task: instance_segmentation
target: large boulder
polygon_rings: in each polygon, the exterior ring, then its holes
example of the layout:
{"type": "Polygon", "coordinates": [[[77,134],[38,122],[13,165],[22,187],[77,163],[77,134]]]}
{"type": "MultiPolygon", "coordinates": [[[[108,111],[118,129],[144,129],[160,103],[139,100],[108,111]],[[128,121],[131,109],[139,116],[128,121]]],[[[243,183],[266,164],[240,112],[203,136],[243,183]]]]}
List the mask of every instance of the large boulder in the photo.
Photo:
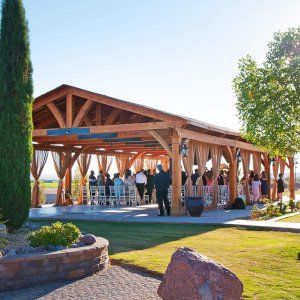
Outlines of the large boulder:
{"type": "Polygon", "coordinates": [[[158,289],[158,294],[165,300],[196,300],[200,299],[207,300],[233,300],[240,299],[243,291],[243,284],[236,275],[226,268],[204,256],[188,248],[179,248],[172,256],[171,261],[168,267],[161,283],[158,289]]]}

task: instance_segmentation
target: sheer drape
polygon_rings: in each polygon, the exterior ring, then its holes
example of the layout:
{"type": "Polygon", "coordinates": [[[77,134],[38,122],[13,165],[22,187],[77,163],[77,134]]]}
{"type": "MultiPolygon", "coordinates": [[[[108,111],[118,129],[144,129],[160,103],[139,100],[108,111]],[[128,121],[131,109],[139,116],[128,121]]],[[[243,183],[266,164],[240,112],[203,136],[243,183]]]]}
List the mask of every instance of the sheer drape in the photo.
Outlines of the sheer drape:
{"type": "Polygon", "coordinates": [[[196,158],[196,161],[197,163],[200,176],[200,180],[197,181],[197,193],[199,196],[202,195],[203,184],[202,177],[203,173],[204,175],[206,164],[208,159],[209,151],[209,145],[202,143],[198,142],[194,142],[194,146],[196,158]]]}
{"type": "Polygon", "coordinates": [[[82,204],[83,200],[83,187],[86,186],[86,182],[87,182],[85,178],[89,168],[91,160],[91,154],[80,154],[79,158],[77,160],[78,165],[81,176],[80,189],[79,193],[78,204],[82,204]]]}
{"type": "Polygon", "coordinates": [[[191,177],[193,172],[193,168],[195,159],[195,149],[194,142],[192,141],[190,141],[188,145],[189,150],[187,156],[182,158],[184,167],[187,177],[186,185],[187,187],[187,192],[188,196],[192,196],[193,195],[192,190],[192,182],[191,177]]]}
{"type": "Polygon", "coordinates": [[[243,170],[245,181],[244,179],[245,185],[245,192],[246,198],[249,202],[250,198],[250,192],[248,180],[249,170],[250,156],[250,152],[246,151],[247,150],[243,150],[241,151],[242,155],[242,160],[243,170]]]}
{"type": "Polygon", "coordinates": [[[167,171],[169,168],[169,157],[163,157],[160,159],[161,163],[162,166],[164,171],[167,171]]]}
{"type": "Polygon", "coordinates": [[[277,156],[275,159],[275,164],[274,162],[272,167],[273,169],[273,185],[272,196],[272,200],[275,200],[276,199],[277,187],[277,180],[279,168],[279,159],[277,156]]]}
{"type": "Polygon", "coordinates": [[[120,177],[123,177],[125,172],[128,167],[130,159],[130,156],[128,155],[122,155],[118,156],[115,156],[116,163],[118,172],[120,175],[120,177]]]}
{"type": "Polygon", "coordinates": [[[152,171],[156,169],[157,164],[157,160],[155,159],[146,159],[145,162],[146,168],[151,170],[152,171]]]}
{"type": "Polygon", "coordinates": [[[252,154],[253,158],[253,165],[254,173],[260,175],[261,171],[261,153],[256,152],[252,154]]]}
{"type": "Polygon", "coordinates": [[[138,157],[140,158],[135,159],[135,160],[133,164],[134,172],[137,173],[142,169],[143,169],[144,165],[144,158],[138,157]]]}
{"type": "Polygon", "coordinates": [[[220,166],[223,149],[219,146],[213,145],[211,147],[211,155],[213,174],[214,178],[213,187],[213,198],[212,207],[215,208],[217,207],[218,201],[218,182],[217,178],[220,172],[220,166]]]}
{"type": "Polygon", "coordinates": [[[34,150],[33,155],[33,156],[30,167],[31,173],[35,181],[34,184],[32,191],[32,201],[31,203],[32,207],[40,207],[40,196],[39,179],[43,169],[47,161],[48,155],[48,151],[38,150],[34,150]]]}
{"type": "Polygon", "coordinates": [[[104,174],[108,173],[111,167],[113,161],[113,157],[112,156],[102,155],[97,155],[98,168],[99,172],[101,170],[104,174]]]}
{"type": "Polygon", "coordinates": [[[58,189],[57,190],[56,205],[64,205],[65,203],[65,199],[63,191],[63,184],[64,186],[63,180],[66,174],[68,166],[70,165],[72,156],[71,152],[66,152],[58,151],[56,152],[52,152],[52,155],[56,172],[59,179],[58,189]]]}

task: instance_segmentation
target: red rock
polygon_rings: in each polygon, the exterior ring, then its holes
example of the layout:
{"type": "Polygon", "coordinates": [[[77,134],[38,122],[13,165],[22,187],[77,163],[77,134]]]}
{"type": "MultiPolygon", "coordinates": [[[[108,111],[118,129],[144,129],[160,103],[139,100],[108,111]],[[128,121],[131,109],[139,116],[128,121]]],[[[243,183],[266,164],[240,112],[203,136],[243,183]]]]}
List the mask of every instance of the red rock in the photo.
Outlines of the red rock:
{"type": "Polygon", "coordinates": [[[158,295],[165,300],[235,300],[240,299],[243,291],[243,284],[236,275],[226,268],[204,256],[188,248],[179,248],[172,256],[171,261],[168,267],[161,283],[158,289],[158,295]]]}

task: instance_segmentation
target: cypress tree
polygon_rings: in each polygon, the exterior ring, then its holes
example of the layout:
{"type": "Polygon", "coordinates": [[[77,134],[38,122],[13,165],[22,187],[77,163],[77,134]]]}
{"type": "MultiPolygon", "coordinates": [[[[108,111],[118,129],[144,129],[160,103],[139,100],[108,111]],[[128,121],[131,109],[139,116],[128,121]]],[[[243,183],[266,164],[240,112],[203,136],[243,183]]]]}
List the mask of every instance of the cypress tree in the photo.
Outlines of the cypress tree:
{"type": "Polygon", "coordinates": [[[30,57],[29,32],[22,0],[2,0],[0,43],[0,213],[10,232],[21,227],[28,217],[31,199],[30,180],[30,165],[32,150],[32,108],[33,98],[32,67],[30,57]]]}

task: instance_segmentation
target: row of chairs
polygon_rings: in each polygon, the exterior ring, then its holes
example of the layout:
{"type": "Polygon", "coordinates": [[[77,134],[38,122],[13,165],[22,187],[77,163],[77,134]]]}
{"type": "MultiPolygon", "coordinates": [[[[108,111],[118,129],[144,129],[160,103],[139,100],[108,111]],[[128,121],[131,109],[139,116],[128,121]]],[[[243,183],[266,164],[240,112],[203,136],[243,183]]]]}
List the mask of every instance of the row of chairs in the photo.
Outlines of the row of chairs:
{"type": "MultiPolygon", "coordinates": [[[[229,194],[229,186],[225,185],[219,185],[218,188],[218,206],[220,207],[224,207],[228,205],[230,195],[229,194]]],[[[203,186],[202,193],[202,198],[204,199],[205,203],[206,206],[210,206],[212,202],[213,198],[213,187],[211,186],[203,186]]],[[[182,186],[181,193],[181,203],[184,204],[185,199],[187,195],[187,188],[186,186],[182,186]]],[[[170,186],[168,190],[168,198],[170,203],[172,203],[172,186],[170,186]]],[[[198,188],[195,184],[192,188],[192,196],[195,197],[197,196],[197,190],[198,188]]]]}
{"type": "Polygon", "coordinates": [[[129,186],[127,192],[124,185],[122,186],[109,186],[110,194],[107,196],[105,186],[92,186],[88,189],[85,185],[83,188],[83,203],[86,204],[90,203],[91,204],[97,204],[103,206],[111,206],[109,207],[118,206],[124,206],[128,205],[130,206],[141,205],[149,202],[149,196],[144,194],[143,200],[141,199],[139,194],[135,186],[129,186]]]}

